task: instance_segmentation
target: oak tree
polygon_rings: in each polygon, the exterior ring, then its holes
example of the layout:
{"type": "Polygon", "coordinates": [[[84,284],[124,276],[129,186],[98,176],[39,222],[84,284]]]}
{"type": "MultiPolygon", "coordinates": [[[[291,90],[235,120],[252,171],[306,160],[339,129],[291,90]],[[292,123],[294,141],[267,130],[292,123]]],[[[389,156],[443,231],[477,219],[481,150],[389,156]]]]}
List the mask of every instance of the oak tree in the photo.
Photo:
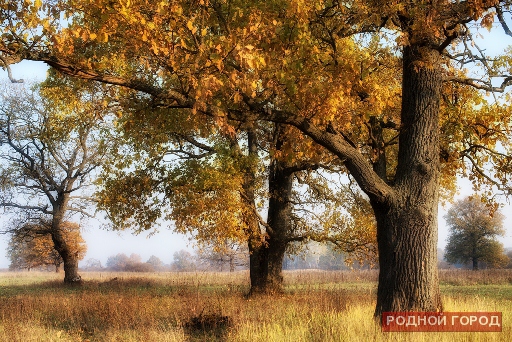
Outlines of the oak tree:
{"type": "Polygon", "coordinates": [[[500,211],[490,212],[490,208],[477,199],[469,197],[464,199],[457,201],[450,209],[445,216],[446,221],[450,231],[446,248],[445,260],[453,264],[459,263],[464,264],[471,263],[473,270],[478,270],[480,262],[484,262],[490,267],[503,267],[508,263],[508,259],[504,253],[504,249],[502,244],[495,238],[499,236],[504,236],[505,232],[503,225],[504,216],[500,211]]]}
{"type": "MultiPolygon", "coordinates": [[[[67,283],[79,282],[78,263],[80,254],[75,249],[76,244],[67,239],[67,221],[72,214],[91,215],[90,211],[93,199],[87,189],[92,183],[93,174],[109,151],[108,144],[104,144],[100,132],[100,120],[96,117],[100,112],[93,102],[88,102],[81,98],[79,102],[67,102],[65,107],[54,98],[50,103],[35,92],[22,87],[4,89],[0,99],[0,159],[3,163],[0,167],[0,205],[6,210],[6,214],[14,215],[17,224],[10,226],[7,232],[16,235],[21,230],[32,227],[38,231],[41,222],[45,222],[46,233],[50,235],[55,249],[63,260],[65,274],[63,280],[67,283]]],[[[69,100],[73,98],[72,94],[62,92],[65,88],[59,87],[59,95],[69,100]]],[[[53,92],[52,88],[41,88],[41,92],[53,92]]]]}
{"type": "MultiPolygon", "coordinates": [[[[155,120],[159,124],[136,122],[137,132],[126,132],[132,141],[132,148],[145,157],[139,159],[127,169],[111,168],[102,178],[102,188],[98,195],[100,207],[107,212],[115,227],[122,228],[150,229],[161,216],[172,220],[176,231],[191,234],[200,248],[213,249],[213,253],[226,254],[226,242],[248,246],[251,286],[251,293],[270,293],[282,291],[282,264],[285,253],[291,242],[330,241],[346,252],[361,254],[375,245],[374,219],[367,218],[371,210],[367,202],[361,199],[350,202],[351,195],[335,193],[331,187],[335,181],[327,182],[325,172],[315,172],[324,163],[323,167],[336,165],[328,160],[322,160],[322,153],[309,146],[291,145],[292,139],[283,139],[284,128],[268,124],[258,129],[237,130],[235,136],[210,135],[208,139],[193,135],[193,131],[179,131],[186,125],[155,120]],[[292,153],[310,154],[308,159],[293,157],[292,153]],[[344,219],[351,213],[352,219],[344,219]],[[314,212],[323,213],[312,216],[314,212]]],[[[113,163],[127,163],[125,159],[113,163]]]]}

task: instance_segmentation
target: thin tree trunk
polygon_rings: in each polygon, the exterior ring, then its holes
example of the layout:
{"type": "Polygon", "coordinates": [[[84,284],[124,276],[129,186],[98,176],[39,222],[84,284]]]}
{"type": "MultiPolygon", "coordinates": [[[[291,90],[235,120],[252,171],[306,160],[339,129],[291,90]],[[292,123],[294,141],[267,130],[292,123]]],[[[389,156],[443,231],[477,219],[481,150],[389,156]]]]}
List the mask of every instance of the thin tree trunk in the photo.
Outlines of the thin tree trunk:
{"type": "Polygon", "coordinates": [[[402,126],[399,144],[398,165],[394,182],[394,195],[385,203],[372,202],[377,221],[377,232],[380,272],[375,315],[379,318],[382,312],[395,311],[440,311],[442,306],[440,297],[437,264],[437,215],[440,164],[439,158],[438,117],[442,75],[438,52],[424,47],[411,45],[404,47],[403,57],[402,126]]]}
{"type": "Polygon", "coordinates": [[[235,257],[232,255],[230,255],[229,258],[230,271],[231,273],[235,271],[235,257]]]}
{"type": "MultiPolygon", "coordinates": [[[[254,212],[253,215],[248,215],[247,219],[248,233],[249,264],[250,280],[250,294],[266,292],[268,282],[267,281],[268,268],[265,248],[268,246],[265,235],[261,232],[259,219],[254,212]]],[[[255,184],[256,180],[255,169],[250,166],[246,169],[243,187],[244,191],[244,197],[249,207],[256,208],[255,201],[255,184]]],[[[258,158],[258,150],[256,133],[250,129],[247,131],[248,137],[248,143],[249,157],[258,158]]]]}

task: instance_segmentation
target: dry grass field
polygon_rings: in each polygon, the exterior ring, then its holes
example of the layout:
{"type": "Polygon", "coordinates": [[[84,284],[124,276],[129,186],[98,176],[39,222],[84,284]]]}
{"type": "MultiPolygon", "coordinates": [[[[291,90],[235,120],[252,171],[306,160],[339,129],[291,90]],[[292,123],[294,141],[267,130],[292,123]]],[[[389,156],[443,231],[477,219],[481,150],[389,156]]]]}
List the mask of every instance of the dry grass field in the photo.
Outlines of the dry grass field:
{"type": "Polygon", "coordinates": [[[512,341],[512,270],[492,271],[441,271],[441,288],[446,311],[497,311],[503,313],[503,331],[499,333],[383,333],[372,318],[375,301],[377,272],[373,271],[295,271],[285,272],[286,292],[280,296],[245,298],[248,287],[248,272],[226,273],[81,273],[85,281],[81,286],[67,287],[62,284],[62,275],[29,272],[17,273],[0,273],[0,341],[156,341],[291,341],[450,341],[512,341]]]}

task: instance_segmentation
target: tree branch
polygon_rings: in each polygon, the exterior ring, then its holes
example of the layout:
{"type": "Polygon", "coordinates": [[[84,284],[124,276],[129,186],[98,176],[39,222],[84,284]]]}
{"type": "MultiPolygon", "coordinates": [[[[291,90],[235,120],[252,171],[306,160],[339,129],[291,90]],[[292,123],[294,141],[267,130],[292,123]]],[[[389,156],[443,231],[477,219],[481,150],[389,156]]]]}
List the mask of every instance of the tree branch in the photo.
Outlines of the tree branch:
{"type": "Polygon", "coordinates": [[[505,88],[512,84],[512,76],[504,76],[504,80],[502,81],[501,85],[497,87],[489,83],[491,82],[485,82],[481,80],[472,78],[448,77],[443,80],[446,82],[453,82],[468,85],[480,90],[483,90],[491,92],[496,92],[503,93],[505,90],[505,88]]]}
{"type": "Polygon", "coordinates": [[[1,54],[0,55],[0,60],[4,65],[5,70],[7,71],[8,77],[12,84],[13,83],[24,83],[24,80],[22,79],[14,79],[12,73],[11,69],[9,64],[1,54]]]}
{"type": "MultiPolygon", "coordinates": [[[[245,99],[246,103],[257,118],[268,121],[283,123],[294,126],[310,137],[316,142],[337,156],[345,165],[354,178],[365,193],[376,201],[384,203],[390,201],[394,190],[379,177],[374,171],[364,156],[341,135],[327,132],[314,125],[306,118],[298,116],[286,111],[275,110],[269,109],[266,103],[262,104],[255,103],[250,99],[245,99]]],[[[249,119],[248,114],[237,111],[230,111],[228,114],[232,120],[242,121],[249,119]]]]}
{"type": "Polygon", "coordinates": [[[24,210],[28,210],[39,211],[45,214],[53,214],[51,213],[53,212],[48,210],[49,206],[47,205],[43,207],[44,206],[39,206],[23,205],[13,202],[0,202],[0,207],[9,207],[24,210]]]}
{"type": "Polygon", "coordinates": [[[491,178],[478,164],[470,155],[466,153],[462,153],[461,155],[469,160],[472,165],[474,170],[491,184],[495,186],[501,191],[505,191],[509,193],[512,193],[512,187],[508,186],[505,186],[497,181],[491,178]]]}
{"type": "Polygon", "coordinates": [[[503,13],[503,11],[500,5],[497,5],[494,7],[496,10],[497,17],[503,29],[506,34],[512,37],[512,32],[506,22],[503,13]]]}

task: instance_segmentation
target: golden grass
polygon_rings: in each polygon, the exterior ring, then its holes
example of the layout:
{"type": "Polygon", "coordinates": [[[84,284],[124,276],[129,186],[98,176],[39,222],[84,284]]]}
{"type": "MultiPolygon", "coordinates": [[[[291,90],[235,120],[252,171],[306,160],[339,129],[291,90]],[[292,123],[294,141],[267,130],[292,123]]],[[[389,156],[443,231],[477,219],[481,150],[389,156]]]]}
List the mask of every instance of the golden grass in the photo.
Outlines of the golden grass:
{"type": "Polygon", "coordinates": [[[461,279],[450,273],[441,276],[443,299],[447,311],[498,311],[503,313],[503,333],[382,333],[372,317],[375,303],[376,271],[352,272],[294,271],[285,273],[286,293],[275,297],[264,296],[247,299],[244,295],[248,289],[248,272],[224,273],[153,273],[144,275],[125,273],[83,273],[84,285],[76,287],[67,287],[62,284],[62,276],[49,273],[0,273],[0,341],[252,341],[450,341],[512,341],[512,282],[507,282],[508,275],[493,274],[493,282],[488,284],[489,273],[457,273],[461,279]],[[450,280],[444,282],[443,276],[450,280]]]}

